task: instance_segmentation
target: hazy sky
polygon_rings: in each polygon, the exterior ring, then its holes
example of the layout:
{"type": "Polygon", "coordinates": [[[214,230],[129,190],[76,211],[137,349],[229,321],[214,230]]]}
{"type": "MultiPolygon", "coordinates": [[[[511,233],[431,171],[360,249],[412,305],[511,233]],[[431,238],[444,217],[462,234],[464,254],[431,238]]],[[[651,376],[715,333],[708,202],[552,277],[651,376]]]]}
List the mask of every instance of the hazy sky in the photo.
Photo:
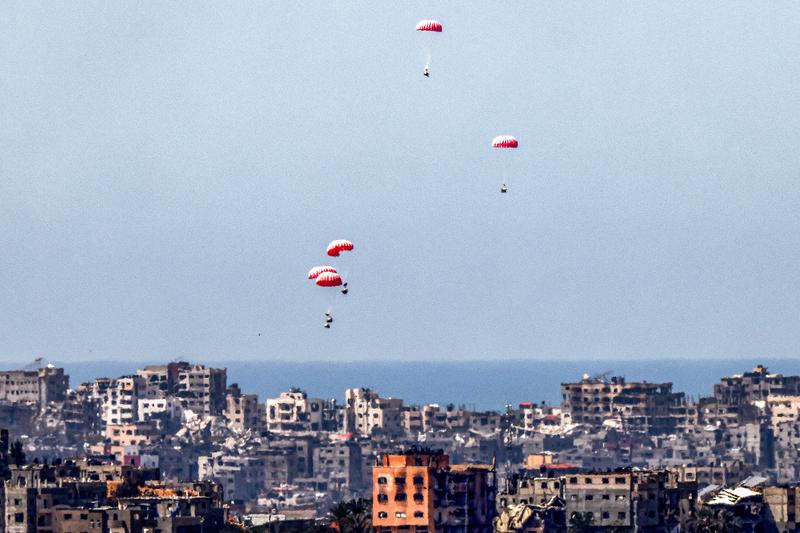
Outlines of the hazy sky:
{"type": "Polygon", "coordinates": [[[800,323],[800,11],[795,1],[545,2],[36,2],[24,0],[0,5],[0,360],[23,362],[40,354],[53,359],[361,359],[750,357],[799,355],[800,323]],[[334,329],[323,330],[324,292],[305,278],[310,266],[327,263],[325,245],[334,238],[352,239],[351,292],[336,304],[334,329]],[[488,145],[493,135],[514,133],[522,143],[510,159],[511,191],[499,194],[501,163],[488,145]],[[413,30],[420,18],[438,18],[446,29],[433,40],[432,78],[423,79],[425,36],[413,30]]]}

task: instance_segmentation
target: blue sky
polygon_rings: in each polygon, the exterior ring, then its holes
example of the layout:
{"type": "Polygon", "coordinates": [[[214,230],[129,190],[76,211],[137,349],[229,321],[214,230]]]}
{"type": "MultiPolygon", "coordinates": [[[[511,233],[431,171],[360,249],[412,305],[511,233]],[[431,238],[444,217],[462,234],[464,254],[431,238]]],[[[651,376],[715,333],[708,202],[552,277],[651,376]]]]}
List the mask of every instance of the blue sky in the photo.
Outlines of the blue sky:
{"type": "Polygon", "coordinates": [[[0,5],[0,359],[19,362],[41,355],[54,359],[310,359],[611,358],[795,356],[800,342],[800,260],[798,207],[800,200],[800,13],[795,2],[351,2],[90,2],[48,3],[25,1],[0,5]],[[324,297],[304,276],[311,266],[325,263],[324,246],[337,237],[353,240],[351,293],[336,304],[334,329],[321,328],[324,297]],[[511,191],[499,194],[501,162],[488,143],[502,132],[517,135],[521,148],[508,156],[511,191]],[[412,29],[421,18],[439,18],[446,30],[433,38],[432,78],[423,79],[424,37],[412,29]]]}

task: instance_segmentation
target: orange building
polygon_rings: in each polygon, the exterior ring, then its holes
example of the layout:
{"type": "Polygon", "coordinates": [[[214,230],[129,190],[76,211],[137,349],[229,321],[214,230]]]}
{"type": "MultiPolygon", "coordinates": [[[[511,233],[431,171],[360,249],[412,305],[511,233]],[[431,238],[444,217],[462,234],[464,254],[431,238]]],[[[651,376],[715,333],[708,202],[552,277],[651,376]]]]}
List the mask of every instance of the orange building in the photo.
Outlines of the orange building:
{"type": "Polygon", "coordinates": [[[379,458],[373,470],[373,525],[378,533],[453,533],[460,532],[487,533],[492,531],[492,521],[495,515],[495,492],[496,486],[494,465],[450,465],[448,456],[440,452],[414,450],[406,453],[386,455],[379,458]]]}

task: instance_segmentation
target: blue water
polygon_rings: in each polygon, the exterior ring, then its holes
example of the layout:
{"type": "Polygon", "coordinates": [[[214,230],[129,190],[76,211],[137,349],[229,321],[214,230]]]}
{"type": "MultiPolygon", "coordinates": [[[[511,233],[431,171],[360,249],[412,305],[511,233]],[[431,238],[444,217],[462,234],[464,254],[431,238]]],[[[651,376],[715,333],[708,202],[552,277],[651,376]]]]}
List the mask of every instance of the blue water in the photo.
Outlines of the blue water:
{"type": "MultiPolygon", "coordinates": [[[[800,374],[800,360],[778,360],[765,358],[757,360],[670,360],[538,361],[526,360],[479,362],[342,362],[190,361],[228,369],[228,383],[239,383],[245,392],[258,394],[260,400],[277,395],[291,387],[303,388],[313,397],[343,399],[345,388],[371,387],[382,395],[403,398],[408,404],[429,402],[465,404],[480,409],[502,409],[505,405],[528,401],[560,402],[560,383],[579,380],[584,372],[592,374],[610,371],[615,375],[624,375],[629,381],[674,382],[674,391],[682,391],[693,397],[710,394],[714,383],[721,377],[750,370],[758,364],[765,364],[771,371],[786,374],[800,374]]],[[[132,373],[145,363],[98,362],[64,363],[72,387],[99,376],[113,377],[132,373]]]]}

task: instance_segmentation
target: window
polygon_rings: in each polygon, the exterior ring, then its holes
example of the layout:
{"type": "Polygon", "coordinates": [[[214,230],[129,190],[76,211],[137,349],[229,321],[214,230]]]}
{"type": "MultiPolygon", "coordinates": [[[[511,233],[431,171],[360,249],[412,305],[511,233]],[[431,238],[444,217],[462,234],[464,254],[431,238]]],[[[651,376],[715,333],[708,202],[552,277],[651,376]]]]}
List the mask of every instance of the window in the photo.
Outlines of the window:
{"type": "Polygon", "coordinates": [[[14,519],[16,523],[21,523],[25,521],[25,514],[23,513],[15,513],[15,515],[14,519]]]}
{"type": "Polygon", "coordinates": [[[547,489],[547,482],[542,482],[541,484],[541,488],[543,489],[547,489]]]}
{"type": "Polygon", "coordinates": [[[396,493],[394,499],[396,501],[405,501],[406,499],[406,494],[401,492],[400,493],[396,493]]]}
{"type": "Polygon", "coordinates": [[[406,513],[401,511],[399,511],[395,513],[395,517],[398,518],[406,518],[406,513]]]}
{"type": "Polygon", "coordinates": [[[615,478],[615,483],[618,484],[625,484],[626,482],[626,478],[624,477],[619,477],[615,478]]]}
{"type": "Polygon", "coordinates": [[[620,519],[621,520],[626,518],[626,513],[624,512],[618,512],[618,519],[620,519]]]}
{"type": "Polygon", "coordinates": [[[572,484],[576,484],[577,482],[577,477],[572,477],[569,479],[569,483],[572,484]]]}
{"type": "Polygon", "coordinates": [[[406,478],[404,477],[395,477],[395,483],[398,485],[405,485],[406,478]]]}
{"type": "Polygon", "coordinates": [[[388,517],[388,513],[384,511],[380,511],[379,513],[378,511],[378,518],[386,518],[388,517]]]}
{"type": "Polygon", "coordinates": [[[606,477],[602,478],[602,484],[609,484],[609,478],[604,478],[606,477]]]}
{"type": "Polygon", "coordinates": [[[378,478],[378,484],[383,485],[387,484],[387,478],[382,476],[378,478]]]}
{"type": "Polygon", "coordinates": [[[586,501],[592,501],[594,496],[590,494],[585,496],[586,501]]]}
{"type": "Polygon", "coordinates": [[[424,501],[424,497],[422,493],[415,493],[414,496],[414,501],[420,503],[424,501]]]}
{"type": "Polygon", "coordinates": [[[424,512],[420,511],[415,511],[414,513],[414,517],[417,518],[423,518],[424,516],[424,512]]]}
{"type": "Polygon", "coordinates": [[[615,498],[616,501],[624,501],[625,499],[625,495],[617,495],[615,498]]]}
{"type": "Polygon", "coordinates": [[[378,498],[377,498],[379,503],[385,503],[388,501],[388,497],[386,494],[380,493],[382,494],[378,494],[378,498]]]}
{"type": "Polygon", "coordinates": [[[608,500],[610,499],[610,495],[606,494],[603,494],[602,497],[603,500],[608,500]]]}
{"type": "Polygon", "coordinates": [[[607,512],[602,512],[602,518],[604,519],[608,519],[609,517],[609,513],[607,512]]]}
{"type": "Polygon", "coordinates": [[[424,482],[424,478],[421,476],[415,476],[413,479],[414,486],[415,485],[422,485],[424,482]]]}
{"type": "Polygon", "coordinates": [[[593,481],[592,478],[585,478],[585,483],[588,484],[592,484],[593,481]]]}

